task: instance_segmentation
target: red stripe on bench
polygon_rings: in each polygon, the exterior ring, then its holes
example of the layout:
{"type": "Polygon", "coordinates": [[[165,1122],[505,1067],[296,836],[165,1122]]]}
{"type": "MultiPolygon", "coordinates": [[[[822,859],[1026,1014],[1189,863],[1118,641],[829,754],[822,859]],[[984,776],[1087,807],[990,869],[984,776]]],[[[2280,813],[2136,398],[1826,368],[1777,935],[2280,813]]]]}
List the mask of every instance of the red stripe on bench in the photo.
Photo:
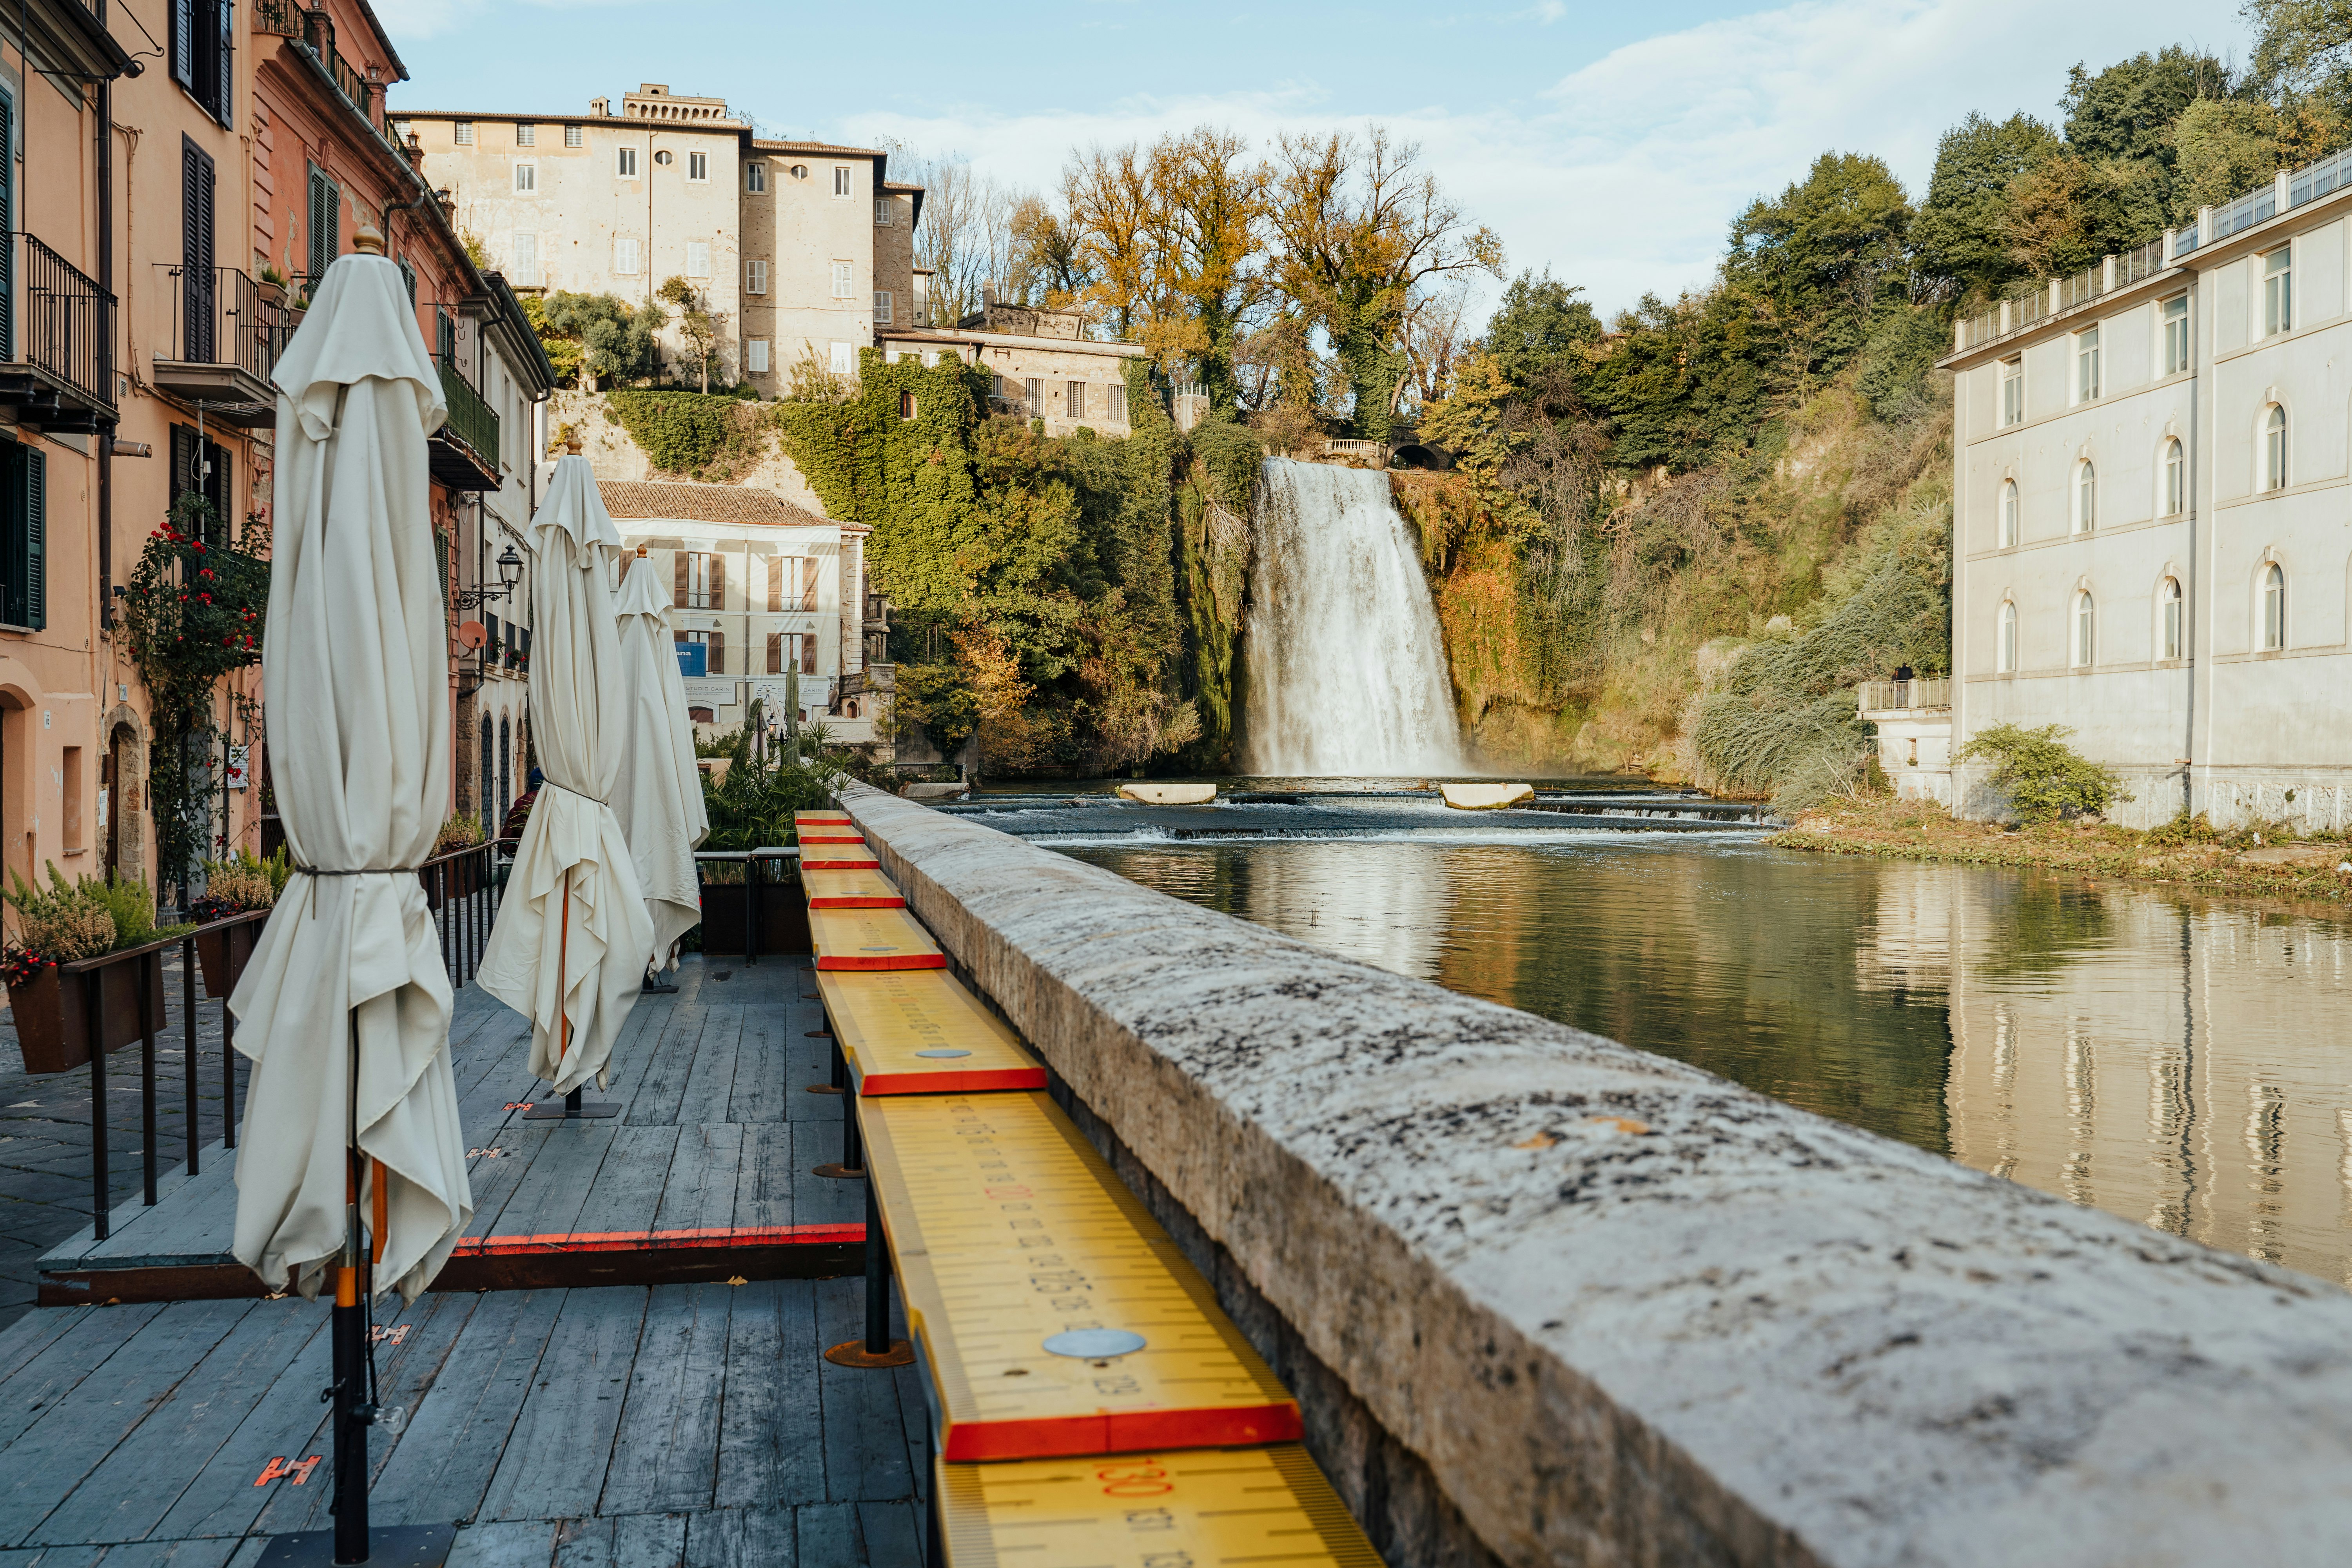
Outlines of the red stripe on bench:
{"type": "Polygon", "coordinates": [[[1054,1458],[1191,1448],[1252,1446],[1298,1440],[1304,1436],[1297,1407],[1286,1404],[1217,1409],[1171,1410],[995,1422],[960,1422],[950,1426],[941,1458],[950,1462],[1054,1458]]]}
{"type": "Polygon", "coordinates": [[[452,1256],[506,1256],[538,1253],[567,1253],[729,1248],[756,1247],[863,1243],[866,1233],[863,1224],[811,1224],[795,1226],[760,1227],[713,1227],[643,1232],[559,1233],[517,1237],[464,1237],[456,1244],[452,1256]]]}
{"type": "Polygon", "coordinates": [[[943,953],[932,952],[898,955],[817,957],[815,968],[823,971],[887,972],[947,968],[947,962],[943,953]]]}

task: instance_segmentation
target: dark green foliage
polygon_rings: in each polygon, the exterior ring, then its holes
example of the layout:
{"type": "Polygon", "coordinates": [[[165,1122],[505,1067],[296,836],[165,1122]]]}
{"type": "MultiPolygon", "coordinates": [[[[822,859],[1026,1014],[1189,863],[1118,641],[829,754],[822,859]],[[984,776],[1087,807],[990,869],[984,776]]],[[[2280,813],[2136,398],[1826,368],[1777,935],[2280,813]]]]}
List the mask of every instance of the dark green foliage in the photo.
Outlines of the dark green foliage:
{"type": "Polygon", "coordinates": [[[765,443],[767,425],[760,411],[730,394],[702,394],[684,391],[624,390],[606,394],[606,406],[659,471],[695,478],[714,478],[712,467],[745,446],[765,443]]]}
{"type": "Polygon", "coordinates": [[[2021,271],[2009,251],[2004,219],[2011,184],[2062,150],[2061,139],[2050,127],[2021,112],[1997,122],[1973,111],[1942,137],[1926,199],[1913,229],[1921,268],[1929,276],[1952,279],[1966,292],[1990,298],[2021,271]]]}
{"type": "Polygon", "coordinates": [[[714,850],[743,850],[794,844],[793,812],[831,808],[845,775],[837,764],[819,754],[797,763],[754,755],[747,729],[736,731],[721,753],[730,760],[726,770],[702,770],[702,788],[710,830],[703,847],[714,850]]]}
{"type": "Polygon", "coordinates": [[[1936,385],[1929,385],[1933,365],[1952,348],[1951,328],[1946,313],[1934,308],[1889,311],[1875,327],[1862,353],[1856,387],[1880,419],[1892,423],[1916,416],[1949,396],[1949,377],[1936,377],[1936,385]]]}
{"type": "Polygon", "coordinates": [[[2030,730],[2002,723],[1981,731],[1956,755],[1955,762],[1986,759],[1997,763],[1989,784],[2004,794],[2021,820],[2034,823],[2103,812],[2121,785],[2120,778],[2109,768],[2090,762],[2062,742],[2074,731],[2055,724],[2030,730]]]}
{"type": "Polygon", "coordinates": [[[2154,163],[2168,170],[2175,155],[2169,132],[2181,111],[2199,99],[2232,96],[2233,85],[2230,68],[2216,57],[2173,45],[2153,54],[2145,52],[2093,74],[2080,63],[2072,68],[2061,107],[2065,110],[2064,133],[2068,145],[2086,157],[2154,163]]]}
{"type": "Polygon", "coordinates": [[[557,292],[547,295],[536,313],[545,334],[577,346],[574,352],[563,355],[568,366],[603,381],[628,380],[654,374],[657,358],[654,336],[663,313],[652,305],[634,306],[614,295],[557,292]]]}
{"type": "Polygon", "coordinates": [[[1564,366],[1580,364],[1583,354],[1601,338],[1601,324],[1590,302],[1581,298],[1583,289],[1554,280],[1548,268],[1541,276],[1525,271],[1507,286],[1486,328],[1482,343],[1513,385],[1531,388],[1564,366]]]}

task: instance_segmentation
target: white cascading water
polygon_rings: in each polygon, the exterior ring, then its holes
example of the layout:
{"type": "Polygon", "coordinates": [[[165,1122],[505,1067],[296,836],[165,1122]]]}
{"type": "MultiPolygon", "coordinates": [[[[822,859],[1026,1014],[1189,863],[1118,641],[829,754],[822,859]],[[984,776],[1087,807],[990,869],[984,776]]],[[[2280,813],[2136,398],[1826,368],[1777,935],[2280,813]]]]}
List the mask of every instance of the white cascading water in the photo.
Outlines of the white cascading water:
{"type": "Polygon", "coordinates": [[[1467,771],[1442,637],[1411,530],[1393,505],[1388,478],[1377,471],[1274,458],[1265,463],[1255,519],[1247,642],[1246,771],[1262,775],[1384,775],[1467,771]]]}

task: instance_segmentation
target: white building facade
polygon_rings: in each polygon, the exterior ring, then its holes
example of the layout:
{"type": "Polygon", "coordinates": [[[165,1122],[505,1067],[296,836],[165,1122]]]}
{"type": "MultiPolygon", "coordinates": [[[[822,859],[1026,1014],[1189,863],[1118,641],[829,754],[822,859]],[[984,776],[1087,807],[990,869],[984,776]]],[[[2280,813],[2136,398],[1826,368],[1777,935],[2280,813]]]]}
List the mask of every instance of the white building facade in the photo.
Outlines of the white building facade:
{"type": "MultiPolygon", "coordinates": [[[[2068,726],[2074,748],[2123,774],[2126,791],[2109,815],[2133,826],[2153,826],[2188,808],[2221,825],[2274,821],[2315,830],[2352,825],[2352,713],[2343,699],[2352,677],[2352,157],[2293,174],[2138,250],[1958,325],[1955,372],[1953,750],[1995,724],[2068,726]]],[[[1957,770],[1952,786],[1963,816],[1998,812],[1973,763],[1957,770]]]]}
{"type": "Polygon", "coordinates": [[[630,553],[642,549],[673,589],[669,620],[676,643],[701,645],[703,673],[686,679],[687,699],[700,737],[728,733],[747,722],[751,702],[762,700],[765,714],[782,719],[790,674],[797,672],[802,721],[824,725],[834,742],[866,745],[877,739],[876,715],[868,710],[864,638],[866,527],[823,519],[767,491],[737,485],[600,480],[600,491],[630,553]]]}

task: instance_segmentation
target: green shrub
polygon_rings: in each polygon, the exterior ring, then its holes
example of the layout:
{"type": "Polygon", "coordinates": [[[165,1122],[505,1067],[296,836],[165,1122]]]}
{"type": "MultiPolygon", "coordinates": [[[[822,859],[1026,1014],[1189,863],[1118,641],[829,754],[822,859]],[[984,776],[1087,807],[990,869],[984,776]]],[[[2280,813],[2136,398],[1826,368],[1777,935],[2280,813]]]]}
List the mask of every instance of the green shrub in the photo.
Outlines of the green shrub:
{"type": "Polygon", "coordinates": [[[769,424],[756,400],[748,403],[730,394],[631,389],[606,394],[607,407],[658,470],[670,474],[715,479],[725,477],[713,471],[714,465],[732,465],[734,459],[754,458],[765,442],[769,424]]]}
{"type": "Polygon", "coordinates": [[[11,872],[12,886],[4,898],[18,912],[23,949],[54,963],[89,958],[184,933],[194,926],[157,927],[154,894],[143,880],[124,879],[111,873],[104,882],[86,876],[68,883],[52,862],[47,865],[50,885],[45,889],[11,872]]]}
{"type": "Polygon", "coordinates": [[[2029,730],[2004,723],[1981,731],[1956,755],[1956,762],[1987,759],[1997,764],[1989,783],[2005,794],[2021,819],[2031,824],[2103,812],[2122,784],[2113,769],[2090,762],[2062,742],[2074,731],[2055,724],[2029,730]]]}

